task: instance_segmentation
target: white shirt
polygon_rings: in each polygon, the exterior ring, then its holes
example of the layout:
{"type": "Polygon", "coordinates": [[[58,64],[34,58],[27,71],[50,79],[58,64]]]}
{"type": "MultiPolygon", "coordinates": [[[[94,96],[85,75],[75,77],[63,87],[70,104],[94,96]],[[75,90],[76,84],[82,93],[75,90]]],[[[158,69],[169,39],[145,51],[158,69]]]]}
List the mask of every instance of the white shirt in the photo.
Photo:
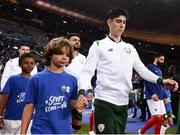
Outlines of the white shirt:
{"type": "Polygon", "coordinates": [[[126,105],[128,104],[128,100],[129,92],[132,88],[132,84],[131,77],[132,79],[133,67],[142,78],[151,82],[156,83],[156,82],[159,77],[148,70],[141,61],[137,52],[135,48],[130,44],[126,43],[122,41],[118,43],[117,43],[113,41],[108,37],[105,38],[99,41],[95,41],[91,47],[90,48],[89,53],[87,57],[85,67],[82,74],[80,78],[80,88],[78,89],[84,89],[86,90],[96,69],[97,71],[97,82],[96,80],[97,85],[95,89],[95,98],[98,99],[106,101],[116,105],[126,105]]]}
{"type": "Polygon", "coordinates": [[[77,54],[72,61],[65,69],[65,71],[74,76],[77,78],[79,84],[79,79],[84,67],[86,61],[86,57],[83,55],[79,53],[78,52],[78,56],[77,54]]]}
{"type": "MultiPolygon", "coordinates": [[[[5,84],[10,76],[18,74],[20,74],[22,71],[21,67],[20,69],[18,62],[19,64],[19,57],[18,57],[11,59],[8,61],[7,62],[4,69],[2,76],[1,83],[1,91],[5,85],[5,84]]],[[[37,67],[36,65],[31,73],[31,75],[33,75],[37,73],[37,67]]]]}

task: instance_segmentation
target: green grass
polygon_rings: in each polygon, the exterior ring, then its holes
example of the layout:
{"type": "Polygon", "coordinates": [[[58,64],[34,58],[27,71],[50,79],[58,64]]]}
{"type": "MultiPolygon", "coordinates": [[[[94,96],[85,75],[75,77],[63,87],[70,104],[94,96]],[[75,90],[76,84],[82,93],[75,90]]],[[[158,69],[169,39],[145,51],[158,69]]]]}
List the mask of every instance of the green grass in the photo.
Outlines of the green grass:
{"type": "MultiPolygon", "coordinates": [[[[86,124],[82,125],[81,130],[76,133],[78,135],[78,134],[88,134],[89,125],[86,124]]],[[[176,134],[176,128],[169,128],[169,129],[167,129],[166,134],[172,135],[172,134],[176,134]]],[[[126,133],[126,134],[133,134],[133,133],[126,133]]],[[[135,133],[134,134],[135,134],[135,133]]],[[[136,134],[137,134],[137,133],[136,134]]]]}
{"type": "Polygon", "coordinates": [[[176,130],[178,129],[174,128],[169,128],[168,130],[167,128],[166,134],[176,134],[176,130]]]}
{"type": "Polygon", "coordinates": [[[85,124],[83,126],[82,124],[81,130],[76,133],[77,134],[88,134],[89,126],[90,125],[85,124]]]}

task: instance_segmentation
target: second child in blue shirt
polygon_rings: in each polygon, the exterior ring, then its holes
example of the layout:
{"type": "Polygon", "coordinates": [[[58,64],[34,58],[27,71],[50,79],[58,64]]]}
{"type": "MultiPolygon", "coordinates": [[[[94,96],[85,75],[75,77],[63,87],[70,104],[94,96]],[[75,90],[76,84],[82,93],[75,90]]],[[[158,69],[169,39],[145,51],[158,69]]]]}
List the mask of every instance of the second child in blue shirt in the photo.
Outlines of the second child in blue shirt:
{"type": "Polygon", "coordinates": [[[25,105],[24,101],[25,93],[29,80],[31,76],[30,73],[33,69],[35,65],[35,58],[32,54],[28,53],[24,53],[26,54],[21,55],[19,59],[19,66],[21,67],[22,71],[22,73],[20,74],[14,75],[9,78],[0,94],[0,125],[1,131],[0,129],[0,134],[18,134],[19,132],[23,110],[25,105]]]}

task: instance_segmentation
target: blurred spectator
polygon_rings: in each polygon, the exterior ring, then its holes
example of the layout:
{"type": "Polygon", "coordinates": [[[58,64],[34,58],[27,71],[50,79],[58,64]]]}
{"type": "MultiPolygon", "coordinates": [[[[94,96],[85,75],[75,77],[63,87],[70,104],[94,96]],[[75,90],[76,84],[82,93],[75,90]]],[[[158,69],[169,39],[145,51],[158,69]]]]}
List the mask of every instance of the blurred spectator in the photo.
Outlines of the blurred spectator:
{"type": "MultiPolygon", "coordinates": [[[[174,123],[177,123],[178,122],[179,129],[178,134],[180,134],[180,121],[179,123],[180,119],[180,112],[179,110],[179,115],[178,117],[179,104],[180,106],[179,102],[179,98],[180,94],[179,95],[179,90],[178,88],[178,93],[176,92],[172,92],[171,90],[171,99],[172,109],[175,116],[174,121],[174,123]],[[179,116],[179,120],[178,118],[179,116]]],[[[179,84],[180,82],[180,74],[179,76],[176,72],[176,67],[175,65],[171,65],[168,69],[168,73],[167,78],[170,78],[176,80],[179,84]]]]}
{"type": "Polygon", "coordinates": [[[141,112],[141,116],[139,118],[143,121],[147,120],[146,119],[146,117],[147,115],[149,120],[151,118],[151,116],[147,103],[147,101],[145,93],[145,89],[143,87],[144,87],[143,83],[144,83],[142,79],[141,81],[142,87],[140,88],[142,88],[141,93],[140,106],[141,112]],[[147,114],[148,112],[148,115],[147,114]]]}
{"type": "Polygon", "coordinates": [[[0,80],[1,82],[2,73],[4,69],[4,66],[1,59],[0,61],[0,80]]]}
{"type": "Polygon", "coordinates": [[[137,96],[139,92],[139,86],[140,88],[139,82],[140,76],[136,73],[134,73],[132,79],[133,90],[130,91],[129,96],[129,103],[128,107],[131,108],[129,107],[133,107],[134,111],[134,113],[132,117],[133,118],[135,118],[137,114],[138,105],[137,96]]]}
{"type": "Polygon", "coordinates": [[[4,67],[4,66],[2,62],[2,60],[0,60],[0,74],[2,74],[4,67]]]}

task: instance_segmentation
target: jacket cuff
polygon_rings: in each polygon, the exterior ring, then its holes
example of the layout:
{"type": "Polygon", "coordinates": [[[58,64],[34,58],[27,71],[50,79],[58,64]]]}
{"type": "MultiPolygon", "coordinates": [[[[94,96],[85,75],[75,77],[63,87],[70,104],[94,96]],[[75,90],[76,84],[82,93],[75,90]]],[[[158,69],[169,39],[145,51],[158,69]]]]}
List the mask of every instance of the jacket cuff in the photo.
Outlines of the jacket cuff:
{"type": "Polygon", "coordinates": [[[88,93],[93,93],[93,90],[92,89],[88,89],[87,92],[88,93]]]}
{"type": "Polygon", "coordinates": [[[80,89],[78,92],[78,97],[80,95],[84,95],[85,97],[85,90],[84,89],[80,89]]]}
{"type": "Polygon", "coordinates": [[[157,84],[162,85],[160,86],[164,86],[163,81],[164,79],[159,77],[157,80],[157,84]]]}

